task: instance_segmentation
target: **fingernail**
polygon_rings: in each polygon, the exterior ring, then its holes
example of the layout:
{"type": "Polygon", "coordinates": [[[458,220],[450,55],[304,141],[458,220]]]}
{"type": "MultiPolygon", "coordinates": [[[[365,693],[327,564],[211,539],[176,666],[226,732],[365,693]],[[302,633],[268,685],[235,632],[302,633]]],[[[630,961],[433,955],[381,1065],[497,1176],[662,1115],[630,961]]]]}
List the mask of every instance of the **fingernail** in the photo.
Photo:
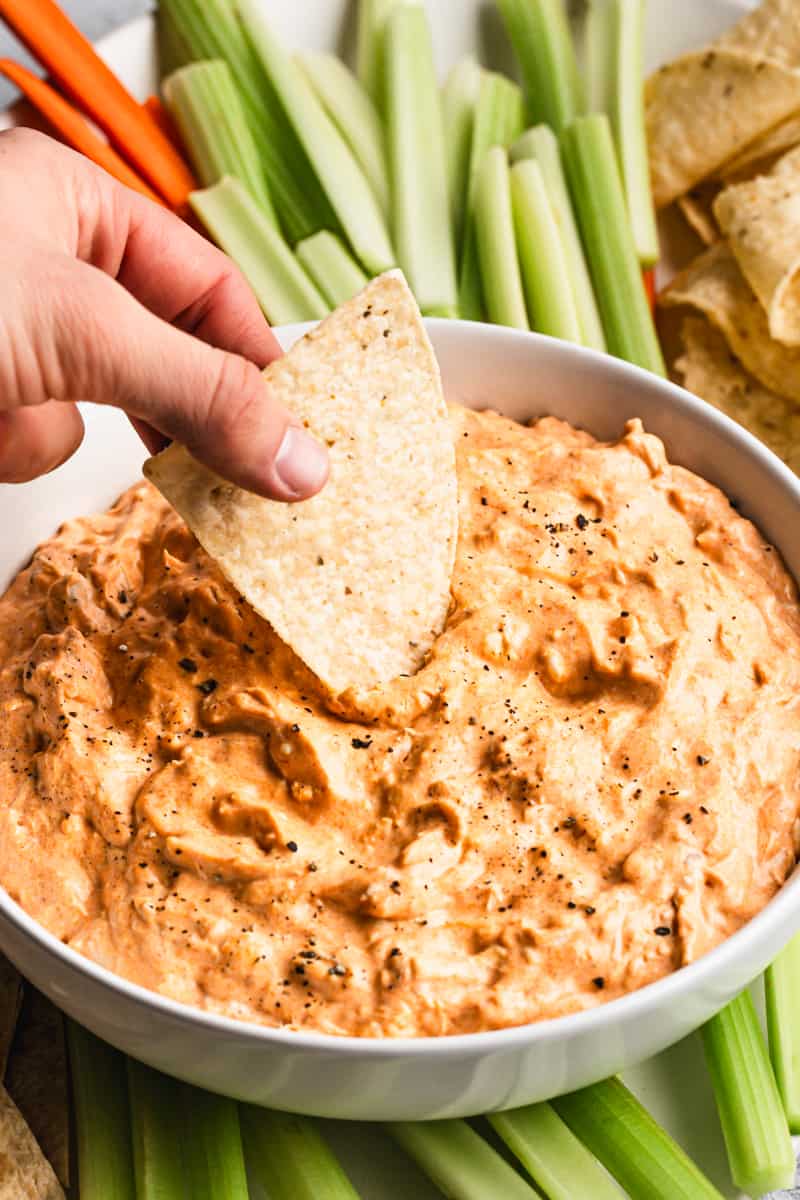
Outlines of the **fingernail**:
{"type": "Polygon", "coordinates": [[[329,467],[327,451],[320,443],[304,430],[296,426],[288,426],[274,461],[274,468],[278,479],[291,498],[300,499],[315,494],[324,484],[327,479],[329,467]]]}

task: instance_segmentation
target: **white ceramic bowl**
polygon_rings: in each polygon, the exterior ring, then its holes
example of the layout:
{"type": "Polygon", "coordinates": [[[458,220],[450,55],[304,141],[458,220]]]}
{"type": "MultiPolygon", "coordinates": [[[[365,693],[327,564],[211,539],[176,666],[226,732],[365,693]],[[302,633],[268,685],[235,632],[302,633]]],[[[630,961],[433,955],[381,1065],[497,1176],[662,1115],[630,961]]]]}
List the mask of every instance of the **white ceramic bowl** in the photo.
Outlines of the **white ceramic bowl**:
{"type": "MultiPolygon", "coordinates": [[[[0,890],[0,948],[67,1013],[131,1056],[206,1088],[275,1107],[320,1115],[374,1120],[464,1115],[515,1106],[585,1085],[653,1055],[700,1025],[767,965],[800,924],[800,872],[795,875],[763,912],[733,937],[698,962],[642,990],[588,1012],[503,1031],[436,1039],[371,1040],[272,1030],[204,1014],[130,984],[63,946],[0,890]]],[[[780,549],[793,575],[800,579],[800,483],[782,463],[731,421],[678,388],[616,360],[532,334],[457,322],[431,321],[430,328],[449,398],[475,408],[491,406],[521,421],[546,412],[561,416],[604,439],[618,436],[626,419],[637,415],[665,441],[671,458],[718,484],[780,549]]],[[[24,486],[0,486],[0,588],[4,588],[40,540],[68,517],[101,508],[138,477],[144,451],[123,417],[110,409],[86,411],[87,437],[78,455],[52,475],[24,486]]],[[[289,328],[281,338],[287,345],[300,331],[289,328]]]]}

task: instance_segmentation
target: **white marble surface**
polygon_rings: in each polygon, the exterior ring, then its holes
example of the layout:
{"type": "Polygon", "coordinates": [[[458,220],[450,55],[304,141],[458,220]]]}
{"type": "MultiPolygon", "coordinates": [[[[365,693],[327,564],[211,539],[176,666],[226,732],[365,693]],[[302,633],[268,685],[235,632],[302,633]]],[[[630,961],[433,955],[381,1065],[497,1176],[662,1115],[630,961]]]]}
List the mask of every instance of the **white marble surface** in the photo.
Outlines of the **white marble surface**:
{"type": "MultiPolygon", "coordinates": [[[[120,25],[153,7],[151,0],[60,0],[61,6],[90,39],[97,39],[120,25]]],[[[20,44],[0,21],[0,57],[11,57],[30,66],[35,66],[20,44]]],[[[4,107],[14,99],[15,91],[5,80],[0,79],[0,108],[4,107]]]]}

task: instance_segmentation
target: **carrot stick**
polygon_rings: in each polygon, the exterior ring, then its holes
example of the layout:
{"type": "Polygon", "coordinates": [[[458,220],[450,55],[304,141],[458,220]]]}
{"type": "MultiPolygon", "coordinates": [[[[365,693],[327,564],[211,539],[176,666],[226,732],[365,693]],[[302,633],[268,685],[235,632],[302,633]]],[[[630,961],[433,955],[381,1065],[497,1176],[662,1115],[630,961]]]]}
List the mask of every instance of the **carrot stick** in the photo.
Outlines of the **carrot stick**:
{"type": "Polygon", "coordinates": [[[116,147],[174,209],[184,209],[189,194],[197,186],[185,162],[145,108],[137,102],[100,58],[89,43],[53,0],[0,0],[0,14],[20,39],[60,85],[107,134],[116,147]]]}
{"type": "Polygon", "coordinates": [[[0,59],[0,73],[14,83],[36,109],[54,128],[68,144],[105,170],[120,182],[160,204],[164,203],[117,153],[91,129],[85,118],[66,100],[44,81],[22,66],[8,59],[0,59]]]}
{"type": "Polygon", "coordinates": [[[643,270],[642,275],[645,291],[647,295],[649,305],[652,313],[655,313],[656,301],[655,267],[643,270]]]}
{"type": "Polygon", "coordinates": [[[183,154],[183,148],[179,133],[170,113],[158,95],[151,95],[144,102],[143,106],[164,134],[179,152],[183,154]]]}

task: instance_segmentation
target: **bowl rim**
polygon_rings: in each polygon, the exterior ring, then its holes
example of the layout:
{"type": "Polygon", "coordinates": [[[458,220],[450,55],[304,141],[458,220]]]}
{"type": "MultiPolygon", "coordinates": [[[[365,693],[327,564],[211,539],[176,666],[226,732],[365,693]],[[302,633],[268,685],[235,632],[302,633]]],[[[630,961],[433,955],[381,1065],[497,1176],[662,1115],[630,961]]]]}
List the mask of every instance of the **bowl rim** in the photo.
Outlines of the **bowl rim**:
{"type": "MultiPolygon", "coordinates": [[[[490,1053],[592,1033],[596,1036],[623,1019],[633,1019],[692,991],[693,986],[724,971],[795,912],[795,929],[800,931],[800,870],[797,866],[770,901],[740,929],[690,964],[623,996],[565,1015],[492,1030],[461,1034],[390,1037],[344,1035],[269,1026],[214,1013],[169,997],[127,979],[68,946],[35,919],[0,886],[0,913],[22,936],[32,939],[44,952],[113,993],[121,993],[128,999],[175,1021],[243,1041],[253,1039],[292,1051],[325,1052],[348,1057],[430,1059],[453,1054],[479,1057],[490,1053]]],[[[775,454],[731,418],[672,382],[612,356],[537,333],[480,323],[430,318],[424,322],[435,340],[462,335],[527,344],[535,354],[537,346],[549,355],[583,360],[586,366],[641,387],[660,392],[665,402],[701,425],[709,426],[767,469],[800,507],[800,480],[775,454]]],[[[310,322],[279,327],[274,330],[282,344],[289,343],[318,324],[310,322]]]]}

